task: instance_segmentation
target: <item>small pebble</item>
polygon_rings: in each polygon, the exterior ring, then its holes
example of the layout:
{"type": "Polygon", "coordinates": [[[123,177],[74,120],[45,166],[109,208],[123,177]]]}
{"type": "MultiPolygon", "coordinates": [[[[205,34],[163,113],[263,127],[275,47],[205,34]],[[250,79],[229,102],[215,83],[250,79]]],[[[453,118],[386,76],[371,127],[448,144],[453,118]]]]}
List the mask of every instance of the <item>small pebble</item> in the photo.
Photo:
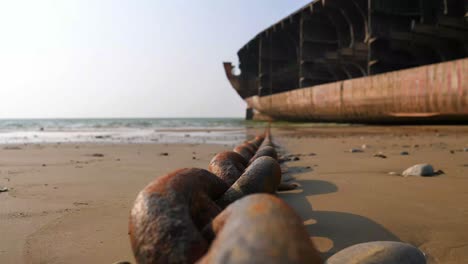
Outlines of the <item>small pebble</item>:
{"type": "Polygon", "coordinates": [[[364,150],[354,148],[349,150],[351,151],[349,152],[354,153],[362,153],[363,151],[364,150]]]}
{"type": "Polygon", "coordinates": [[[402,151],[400,154],[400,155],[405,156],[409,155],[409,152],[405,151],[402,151]]]}
{"type": "Polygon", "coordinates": [[[160,156],[169,156],[169,153],[165,152],[161,153],[160,152],[160,156]]]}
{"type": "Polygon", "coordinates": [[[422,252],[417,248],[411,245],[402,242],[384,241],[377,241],[364,243],[351,246],[340,251],[329,258],[324,264],[347,264],[351,263],[368,264],[372,264],[376,263],[383,264],[426,264],[426,258],[423,252],[422,252]]]}
{"type": "Polygon", "coordinates": [[[468,147],[467,147],[463,149],[464,152],[468,152],[468,147]]]}
{"type": "Polygon", "coordinates": [[[433,176],[435,175],[434,170],[432,165],[428,164],[417,164],[405,170],[402,174],[404,176],[433,176]]]}
{"type": "Polygon", "coordinates": [[[392,175],[400,175],[396,172],[390,172],[387,174],[392,175]]]}
{"type": "Polygon", "coordinates": [[[6,187],[0,187],[0,193],[4,192],[8,192],[10,190],[6,187]]]}
{"type": "Polygon", "coordinates": [[[90,156],[94,157],[104,157],[104,155],[100,153],[95,153],[90,156]]]}
{"type": "Polygon", "coordinates": [[[363,149],[367,149],[368,147],[368,145],[364,144],[360,147],[363,149]]]}
{"type": "Polygon", "coordinates": [[[292,158],[292,161],[298,161],[301,159],[299,157],[296,157],[292,158]]]}
{"type": "Polygon", "coordinates": [[[381,159],[385,159],[388,157],[382,154],[375,154],[374,157],[383,158],[381,159]]]}

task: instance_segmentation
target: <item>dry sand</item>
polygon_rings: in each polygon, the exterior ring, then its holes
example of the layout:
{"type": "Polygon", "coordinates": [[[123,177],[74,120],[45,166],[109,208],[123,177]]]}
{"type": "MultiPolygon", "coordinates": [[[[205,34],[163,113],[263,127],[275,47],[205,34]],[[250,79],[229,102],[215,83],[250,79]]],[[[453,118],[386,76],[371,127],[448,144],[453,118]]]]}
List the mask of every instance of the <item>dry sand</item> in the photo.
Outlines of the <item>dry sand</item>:
{"type": "MultiPolygon", "coordinates": [[[[313,240],[326,257],[343,248],[357,243],[378,240],[391,240],[404,241],[417,246],[427,253],[431,263],[468,263],[468,152],[460,151],[468,145],[468,127],[324,127],[273,129],[274,140],[288,153],[297,154],[300,160],[283,164],[289,170],[285,178],[292,178],[301,185],[300,189],[280,194],[303,218],[313,240]],[[387,173],[399,172],[416,163],[431,163],[437,169],[443,170],[446,174],[431,178],[394,176],[387,173]],[[364,144],[368,146],[363,153],[348,153],[350,148],[359,148],[364,144]],[[381,151],[387,159],[372,157],[381,151]],[[400,151],[408,151],[410,156],[401,156],[400,151]]],[[[179,144],[50,144],[20,146],[20,149],[7,149],[0,145],[0,186],[10,187],[10,192],[0,194],[0,263],[110,263],[120,260],[133,260],[127,235],[128,212],[138,191],[154,178],[181,167],[206,167],[215,153],[231,148],[225,145],[179,144]],[[165,151],[169,156],[160,156],[165,151]],[[93,154],[104,154],[95,158],[93,154]]]]}

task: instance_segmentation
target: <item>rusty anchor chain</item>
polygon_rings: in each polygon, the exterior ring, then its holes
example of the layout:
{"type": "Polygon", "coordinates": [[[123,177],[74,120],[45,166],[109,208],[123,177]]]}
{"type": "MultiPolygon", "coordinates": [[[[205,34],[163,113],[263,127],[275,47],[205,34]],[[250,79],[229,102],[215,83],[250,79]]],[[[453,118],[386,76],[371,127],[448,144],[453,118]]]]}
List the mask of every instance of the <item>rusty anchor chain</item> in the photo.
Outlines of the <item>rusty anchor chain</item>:
{"type": "MultiPolygon", "coordinates": [[[[267,127],[264,134],[237,146],[231,151],[219,153],[210,161],[208,170],[192,168],[180,169],[156,179],[150,183],[138,194],[130,214],[129,225],[129,233],[132,249],[137,263],[181,263],[215,264],[279,263],[317,264],[323,262],[317,250],[311,241],[301,219],[291,207],[274,195],[276,190],[290,190],[296,188],[296,184],[281,183],[281,169],[277,161],[277,154],[271,138],[270,129],[267,127]]],[[[338,252],[326,261],[327,264],[372,263],[393,263],[426,264],[425,255],[417,248],[401,242],[378,241],[355,245],[338,252]]]]}
{"type": "Polygon", "coordinates": [[[237,146],[231,151],[219,153],[210,161],[208,170],[191,168],[181,169],[157,178],[145,187],[138,195],[131,211],[129,223],[129,232],[132,249],[137,263],[247,263],[258,262],[283,263],[286,259],[290,263],[321,263],[317,252],[311,243],[302,222],[295,212],[284,202],[272,195],[279,189],[292,189],[298,186],[291,184],[281,184],[281,170],[268,127],[263,134],[237,146]],[[240,250],[244,252],[239,256],[232,254],[240,250]],[[269,251],[277,252],[273,255],[263,254],[269,251]],[[285,248],[277,246],[288,244],[285,248]]]}

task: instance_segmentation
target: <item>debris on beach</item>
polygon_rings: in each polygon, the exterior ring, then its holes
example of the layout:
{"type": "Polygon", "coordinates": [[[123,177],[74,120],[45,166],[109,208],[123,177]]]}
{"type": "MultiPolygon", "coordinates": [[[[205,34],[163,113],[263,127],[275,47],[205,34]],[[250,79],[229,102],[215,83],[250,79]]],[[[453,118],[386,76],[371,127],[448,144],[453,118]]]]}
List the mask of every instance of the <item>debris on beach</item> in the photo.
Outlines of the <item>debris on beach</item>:
{"type": "Polygon", "coordinates": [[[368,147],[368,145],[366,144],[364,144],[360,147],[363,149],[367,149],[368,147]]]}
{"type": "Polygon", "coordinates": [[[388,264],[392,263],[409,264],[426,264],[426,258],[423,252],[411,245],[402,242],[384,241],[377,241],[375,242],[371,242],[363,243],[351,246],[340,251],[329,258],[325,263],[330,264],[357,263],[375,263],[388,264]]]}
{"type": "Polygon", "coordinates": [[[76,206],[86,206],[90,204],[87,202],[74,202],[73,205],[76,206]]]}
{"type": "Polygon", "coordinates": [[[409,155],[409,152],[405,151],[404,151],[400,152],[401,157],[402,156],[406,156],[409,155]]]}
{"type": "Polygon", "coordinates": [[[111,138],[111,136],[109,135],[99,135],[94,137],[97,139],[104,139],[111,138]]]}
{"type": "Polygon", "coordinates": [[[387,174],[391,175],[395,175],[393,176],[398,175],[399,175],[399,173],[395,172],[390,172],[387,174]]]}
{"type": "Polygon", "coordinates": [[[463,150],[463,152],[468,152],[468,147],[465,147],[463,150]]]}
{"type": "Polygon", "coordinates": [[[160,156],[169,156],[169,153],[165,152],[161,153],[160,152],[160,156]]]}
{"type": "Polygon", "coordinates": [[[8,192],[10,190],[6,187],[0,187],[0,193],[4,192],[8,192]]]}
{"type": "Polygon", "coordinates": [[[280,164],[291,161],[292,160],[292,156],[290,155],[284,155],[280,157],[279,156],[278,161],[280,164]]]}
{"type": "Polygon", "coordinates": [[[428,164],[417,164],[405,170],[402,174],[402,176],[428,176],[433,176],[441,174],[443,174],[442,170],[441,172],[440,170],[435,172],[432,165],[428,164]]]}
{"type": "Polygon", "coordinates": [[[21,150],[22,148],[18,146],[7,146],[2,149],[6,150],[21,150]]]}
{"type": "Polygon", "coordinates": [[[379,154],[375,154],[372,156],[380,158],[385,159],[388,157],[384,155],[381,153],[377,153],[379,154]]]}
{"type": "Polygon", "coordinates": [[[348,151],[351,153],[360,153],[365,152],[361,149],[355,148],[353,148],[348,151]]]}
{"type": "Polygon", "coordinates": [[[94,157],[104,157],[104,154],[99,153],[95,153],[90,156],[94,157]]]}

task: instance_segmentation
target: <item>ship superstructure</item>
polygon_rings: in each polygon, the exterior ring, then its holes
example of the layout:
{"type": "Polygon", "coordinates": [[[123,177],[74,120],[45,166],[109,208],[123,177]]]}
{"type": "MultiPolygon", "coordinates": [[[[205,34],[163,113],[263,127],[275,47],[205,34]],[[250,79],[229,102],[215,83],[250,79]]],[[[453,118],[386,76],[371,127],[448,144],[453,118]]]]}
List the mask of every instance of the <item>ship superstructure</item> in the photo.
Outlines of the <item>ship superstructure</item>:
{"type": "Polygon", "coordinates": [[[442,120],[454,118],[448,117],[455,114],[457,120],[464,119],[468,116],[468,92],[466,76],[468,72],[466,58],[468,54],[468,0],[316,0],[260,33],[238,51],[240,75],[234,75],[232,63],[224,63],[227,76],[235,90],[248,102],[247,118],[262,118],[300,120],[373,122],[375,117],[366,111],[378,111],[381,121],[414,120],[429,117],[442,120]],[[417,107],[390,107],[406,96],[420,99],[413,102],[425,104],[417,107]],[[341,111],[325,115],[316,104],[332,103],[341,111]],[[367,107],[356,116],[345,111],[351,102],[359,110],[359,101],[367,107]],[[291,97],[286,94],[302,89],[300,98],[291,97]],[[419,66],[440,65],[414,72],[419,66]],[[440,106],[434,109],[423,105],[435,103],[440,106]],[[406,79],[405,85],[390,78],[406,79]],[[409,90],[393,90],[397,84],[409,90]],[[319,95],[313,95],[315,87],[321,87],[319,95]],[[453,96],[457,97],[456,103],[450,101],[453,96]],[[379,105],[385,104],[385,109],[379,109],[379,105]],[[333,88],[325,89],[324,85],[328,85],[333,88]],[[375,78],[383,74],[388,77],[375,78]],[[281,100],[273,103],[275,98],[281,100]]]}

